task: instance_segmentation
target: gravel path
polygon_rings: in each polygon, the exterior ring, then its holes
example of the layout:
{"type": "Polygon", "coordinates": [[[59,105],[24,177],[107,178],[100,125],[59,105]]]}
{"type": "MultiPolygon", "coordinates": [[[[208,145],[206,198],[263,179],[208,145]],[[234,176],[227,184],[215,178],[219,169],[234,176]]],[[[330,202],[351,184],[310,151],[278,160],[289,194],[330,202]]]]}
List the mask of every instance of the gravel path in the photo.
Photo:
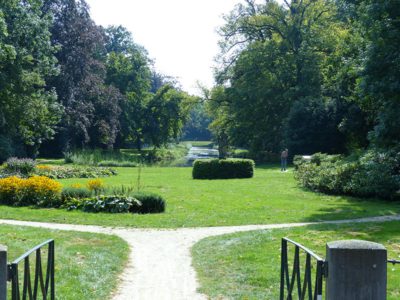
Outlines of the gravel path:
{"type": "Polygon", "coordinates": [[[116,235],[127,241],[131,250],[128,264],[121,276],[119,289],[112,300],[130,300],[134,299],[145,300],[186,300],[207,299],[207,297],[197,292],[198,285],[195,272],[191,263],[190,249],[197,242],[206,237],[244,231],[296,227],[317,224],[338,224],[351,223],[382,222],[400,220],[400,215],[396,215],[349,220],[332,221],[317,223],[303,223],[256,225],[224,227],[188,228],[172,230],[112,228],[107,227],[65,224],[31,222],[8,220],[0,220],[0,224],[40,227],[50,229],[100,233],[116,235]]]}

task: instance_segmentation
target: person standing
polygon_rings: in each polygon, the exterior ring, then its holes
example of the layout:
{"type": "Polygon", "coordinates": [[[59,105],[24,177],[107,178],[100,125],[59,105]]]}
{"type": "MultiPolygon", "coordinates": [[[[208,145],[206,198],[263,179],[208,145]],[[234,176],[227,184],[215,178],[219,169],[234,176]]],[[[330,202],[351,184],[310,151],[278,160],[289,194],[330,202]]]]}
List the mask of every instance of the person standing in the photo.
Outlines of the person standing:
{"type": "Polygon", "coordinates": [[[287,166],[288,150],[289,149],[284,149],[286,150],[282,151],[281,156],[281,170],[282,172],[286,171],[287,166]]]}

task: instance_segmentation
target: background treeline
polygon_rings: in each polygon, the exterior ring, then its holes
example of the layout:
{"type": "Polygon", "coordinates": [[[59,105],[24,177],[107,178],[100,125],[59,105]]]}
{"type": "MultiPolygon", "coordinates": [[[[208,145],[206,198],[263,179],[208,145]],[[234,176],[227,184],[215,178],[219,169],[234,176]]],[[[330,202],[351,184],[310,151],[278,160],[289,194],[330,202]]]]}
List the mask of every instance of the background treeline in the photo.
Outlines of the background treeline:
{"type": "Polygon", "coordinates": [[[180,89],[174,80],[155,71],[145,49],[134,42],[130,32],[121,26],[104,28],[96,25],[90,16],[88,5],[82,0],[8,0],[0,2],[0,161],[14,155],[35,157],[38,153],[48,156],[58,155],[76,148],[98,148],[109,149],[129,146],[141,149],[144,143],[158,147],[178,137],[189,114],[194,99],[180,89]]]}
{"type": "Polygon", "coordinates": [[[279,153],[283,147],[288,147],[291,154],[311,154],[316,152],[335,153],[350,153],[361,149],[372,148],[386,151],[398,149],[400,138],[400,5],[398,0],[323,0],[261,1],[247,0],[242,4],[238,4],[230,14],[225,16],[225,25],[220,29],[221,41],[220,67],[216,70],[216,78],[219,84],[207,95],[208,109],[213,117],[211,128],[217,138],[227,144],[249,148],[254,156],[265,157],[272,153],[279,153]]]}

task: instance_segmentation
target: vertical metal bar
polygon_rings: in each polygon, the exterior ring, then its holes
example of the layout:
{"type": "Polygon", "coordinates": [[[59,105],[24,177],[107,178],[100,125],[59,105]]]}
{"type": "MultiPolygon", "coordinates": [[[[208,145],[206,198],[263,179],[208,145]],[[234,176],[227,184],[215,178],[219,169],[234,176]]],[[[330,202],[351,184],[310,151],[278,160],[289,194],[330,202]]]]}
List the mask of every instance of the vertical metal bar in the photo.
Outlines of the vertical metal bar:
{"type": "Polygon", "coordinates": [[[18,269],[18,264],[14,263],[11,265],[12,273],[12,300],[19,300],[20,298],[19,282],[18,269]]]}
{"type": "Polygon", "coordinates": [[[50,290],[50,294],[51,300],[55,300],[55,244],[54,240],[50,242],[49,247],[49,252],[51,252],[51,269],[50,267],[51,273],[51,277],[50,281],[51,283],[50,290]]]}
{"type": "Polygon", "coordinates": [[[7,282],[9,278],[9,266],[7,262],[7,247],[2,245],[0,245],[0,299],[7,299],[7,282]]]}
{"type": "Polygon", "coordinates": [[[316,276],[315,287],[314,300],[322,300],[323,279],[324,273],[324,262],[319,260],[318,259],[317,264],[316,276]]]}
{"type": "Polygon", "coordinates": [[[284,239],[282,239],[281,242],[281,265],[280,291],[280,300],[284,300],[285,281],[285,262],[287,262],[287,241],[284,239]]]}
{"type": "Polygon", "coordinates": [[[302,293],[301,281],[300,268],[300,248],[297,246],[296,245],[295,252],[295,260],[294,269],[296,272],[297,281],[296,279],[297,285],[298,295],[300,296],[302,293]]]}

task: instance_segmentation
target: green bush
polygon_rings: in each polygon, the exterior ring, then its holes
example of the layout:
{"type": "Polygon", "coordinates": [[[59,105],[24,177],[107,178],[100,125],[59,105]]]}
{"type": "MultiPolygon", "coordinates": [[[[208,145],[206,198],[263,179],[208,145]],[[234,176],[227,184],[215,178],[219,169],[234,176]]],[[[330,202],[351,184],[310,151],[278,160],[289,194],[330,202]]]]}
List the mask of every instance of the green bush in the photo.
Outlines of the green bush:
{"type": "Polygon", "coordinates": [[[18,158],[13,157],[8,159],[4,167],[4,171],[10,174],[20,174],[24,176],[26,176],[33,173],[34,169],[35,171],[36,164],[34,160],[27,158],[20,159],[18,158]]]}
{"type": "Polygon", "coordinates": [[[151,194],[139,193],[134,196],[112,195],[102,195],[90,198],[81,199],[75,198],[69,198],[63,206],[69,210],[73,210],[77,209],[82,210],[85,212],[89,212],[128,213],[137,213],[141,214],[156,213],[160,213],[165,211],[165,201],[159,196],[151,194]]]}
{"type": "Polygon", "coordinates": [[[327,155],[318,153],[307,161],[296,157],[294,161],[295,167],[295,177],[300,183],[304,187],[317,191],[333,194],[345,194],[362,197],[378,197],[386,199],[394,199],[399,197],[400,187],[400,176],[398,171],[400,167],[400,154],[396,153],[380,153],[373,151],[369,151],[359,156],[346,159],[337,155],[327,155]]]}
{"type": "Polygon", "coordinates": [[[63,189],[61,195],[63,201],[68,201],[66,200],[76,198],[78,199],[89,198],[92,194],[92,192],[86,188],[82,187],[66,187],[64,188],[63,189]]]}
{"type": "Polygon", "coordinates": [[[137,212],[138,213],[143,214],[156,213],[160,213],[164,212],[166,208],[166,204],[164,199],[160,196],[155,194],[147,193],[143,193],[145,192],[139,193],[135,193],[131,195],[138,200],[141,204],[137,212]]]}
{"type": "Polygon", "coordinates": [[[253,177],[255,164],[253,160],[247,159],[208,159],[204,160],[195,160],[193,167],[192,175],[194,179],[220,179],[243,178],[249,178],[253,177]]]}

